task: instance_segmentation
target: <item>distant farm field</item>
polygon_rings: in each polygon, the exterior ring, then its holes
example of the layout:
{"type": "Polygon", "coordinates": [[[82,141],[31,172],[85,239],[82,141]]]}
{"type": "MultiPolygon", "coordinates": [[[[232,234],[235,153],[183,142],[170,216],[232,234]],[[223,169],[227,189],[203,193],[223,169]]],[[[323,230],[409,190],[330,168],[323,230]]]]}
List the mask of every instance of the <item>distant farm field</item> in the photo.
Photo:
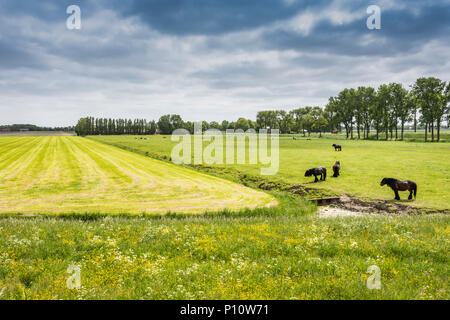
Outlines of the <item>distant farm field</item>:
{"type": "Polygon", "coordinates": [[[24,131],[22,132],[0,132],[0,137],[15,136],[31,137],[46,136],[74,136],[75,132],[55,131],[24,131]]]}
{"type": "MultiPolygon", "coordinates": [[[[385,177],[390,177],[402,180],[414,180],[418,185],[418,195],[415,201],[407,201],[408,193],[400,193],[402,200],[397,202],[421,208],[450,209],[450,143],[433,143],[394,141],[383,141],[343,140],[341,136],[334,137],[329,135],[325,138],[296,136],[288,135],[280,137],[280,162],[278,175],[268,178],[272,180],[293,185],[301,184],[310,188],[315,188],[336,194],[347,194],[362,199],[375,199],[392,201],[394,197],[392,190],[386,186],[380,188],[380,181],[385,177]],[[314,178],[303,177],[307,169],[323,166],[328,170],[327,182],[313,183],[314,178]],[[336,161],[340,161],[342,169],[340,178],[332,178],[332,166],[336,161]],[[331,145],[335,142],[343,146],[343,152],[335,152],[331,145]]],[[[132,136],[93,136],[89,139],[106,143],[144,154],[149,154],[169,159],[171,151],[176,142],[172,142],[170,136],[148,136],[146,141],[132,136]]],[[[214,165],[212,169],[217,168],[220,173],[234,171],[243,174],[260,176],[260,165],[214,165]]],[[[421,135],[409,133],[408,137],[413,140],[421,135]]]]}
{"type": "Polygon", "coordinates": [[[27,214],[44,213],[48,214],[65,213],[124,213],[128,214],[177,212],[178,213],[200,213],[205,211],[234,210],[267,206],[276,203],[272,196],[226,180],[206,175],[198,172],[146,157],[114,147],[79,137],[0,137],[0,213],[18,213],[27,214]]]}

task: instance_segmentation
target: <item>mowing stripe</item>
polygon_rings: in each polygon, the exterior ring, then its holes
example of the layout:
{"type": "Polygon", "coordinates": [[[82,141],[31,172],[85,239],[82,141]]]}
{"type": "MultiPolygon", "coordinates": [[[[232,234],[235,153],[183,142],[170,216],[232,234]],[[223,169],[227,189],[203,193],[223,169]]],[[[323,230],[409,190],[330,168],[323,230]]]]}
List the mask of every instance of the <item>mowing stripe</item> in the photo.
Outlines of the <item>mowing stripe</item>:
{"type": "Polygon", "coordinates": [[[214,211],[224,209],[237,210],[248,207],[252,208],[276,204],[275,200],[267,194],[231,182],[150,158],[80,137],[0,137],[0,213],[23,213],[28,214],[51,213],[164,213],[168,211],[188,213],[200,213],[206,210],[214,211]]]}

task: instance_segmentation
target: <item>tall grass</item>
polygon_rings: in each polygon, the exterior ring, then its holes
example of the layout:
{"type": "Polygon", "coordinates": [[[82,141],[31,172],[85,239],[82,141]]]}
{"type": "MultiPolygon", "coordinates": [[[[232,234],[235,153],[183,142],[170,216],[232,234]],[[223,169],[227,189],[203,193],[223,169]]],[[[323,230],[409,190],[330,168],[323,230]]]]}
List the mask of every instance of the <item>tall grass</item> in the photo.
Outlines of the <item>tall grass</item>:
{"type": "Polygon", "coordinates": [[[157,219],[108,217],[91,221],[44,218],[23,219],[9,218],[0,219],[0,299],[449,299],[448,271],[449,216],[399,217],[374,217],[322,219],[311,216],[257,216],[240,217],[219,215],[212,217],[198,216],[181,219],[165,218],[157,219]],[[370,265],[377,265],[381,270],[382,290],[369,290],[366,285],[369,276],[366,272],[370,265]],[[67,269],[71,264],[81,267],[81,288],[69,290],[66,283],[69,276],[67,269]]]}

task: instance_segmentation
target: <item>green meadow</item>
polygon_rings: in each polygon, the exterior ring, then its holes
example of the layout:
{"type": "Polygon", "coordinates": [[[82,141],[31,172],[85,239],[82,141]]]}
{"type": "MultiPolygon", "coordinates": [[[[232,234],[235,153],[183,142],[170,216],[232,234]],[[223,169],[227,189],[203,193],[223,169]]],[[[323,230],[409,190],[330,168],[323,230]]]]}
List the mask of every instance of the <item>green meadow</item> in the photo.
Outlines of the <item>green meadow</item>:
{"type": "Polygon", "coordinates": [[[334,139],[282,136],[280,143],[280,172],[274,177],[260,177],[259,168],[244,165],[185,168],[168,163],[173,144],[169,137],[151,136],[146,140],[131,136],[97,136],[88,138],[72,137],[0,137],[0,299],[449,299],[448,277],[450,229],[450,217],[445,214],[419,215],[367,215],[359,217],[326,218],[317,214],[317,207],[300,195],[274,189],[266,192],[235,183],[244,177],[257,183],[270,180],[288,185],[304,184],[321,194],[350,194],[366,199],[392,199],[392,191],[378,185],[383,175],[415,180],[419,183],[418,199],[408,204],[426,208],[448,209],[448,144],[427,144],[416,142],[346,141],[334,136],[344,149],[340,154],[331,148],[334,139]],[[325,165],[330,169],[336,159],[342,162],[342,177],[315,184],[302,174],[311,166],[325,165]],[[380,268],[381,290],[368,290],[369,267],[375,265],[380,268]],[[71,276],[70,265],[80,269],[80,287],[69,288],[67,283],[71,276]]]}
{"type": "MultiPolygon", "coordinates": [[[[408,193],[400,193],[401,199],[398,203],[421,208],[448,210],[450,201],[450,143],[429,143],[404,141],[345,140],[340,136],[334,136],[328,135],[322,138],[316,136],[304,137],[297,135],[285,135],[280,137],[280,163],[277,175],[268,177],[260,177],[260,171],[261,165],[214,165],[207,168],[210,172],[233,179],[237,175],[248,175],[290,185],[300,185],[325,191],[326,194],[348,195],[365,200],[388,200],[393,202],[394,194],[388,186],[380,187],[381,180],[385,177],[390,177],[402,180],[412,180],[418,184],[418,195],[416,200],[407,201],[408,193]],[[328,171],[327,182],[313,183],[314,177],[304,177],[305,170],[323,165],[328,171]],[[332,166],[337,161],[341,162],[341,175],[338,179],[332,178],[332,166]],[[343,147],[343,152],[335,152],[332,146],[335,142],[343,147]]],[[[90,139],[163,159],[170,159],[171,150],[178,142],[172,142],[170,136],[148,136],[146,141],[134,136],[91,136],[90,139]]],[[[408,139],[415,140],[411,134],[407,134],[408,139]]],[[[419,132],[416,137],[421,137],[419,132]]],[[[209,144],[205,142],[204,147],[209,144]]]]}
{"type": "Polygon", "coordinates": [[[90,221],[55,218],[16,218],[0,219],[0,299],[449,299],[448,271],[449,217],[440,215],[414,217],[405,217],[317,218],[313,216],[195,217],[180,219],[167,218],[159,219],[108,217],[90,221]],[[380,267],[381,290],[367,289],[368,267],[373,265],[380,267]],[[66,271],[71,264],[80,267],[81,288],[68,289],[67,284],[70,274],[66,271]]]}

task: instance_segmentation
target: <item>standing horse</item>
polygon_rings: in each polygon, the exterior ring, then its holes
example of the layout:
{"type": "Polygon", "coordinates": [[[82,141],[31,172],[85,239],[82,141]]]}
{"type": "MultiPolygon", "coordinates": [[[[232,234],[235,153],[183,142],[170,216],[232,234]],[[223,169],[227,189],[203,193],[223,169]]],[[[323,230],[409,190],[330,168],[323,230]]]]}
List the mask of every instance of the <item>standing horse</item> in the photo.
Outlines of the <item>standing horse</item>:
{"type": "Polygon", "coordinates": [[[326,168],[324,167],[319,167],[321,168],[316,168],[310,169],[305,172],[305,177],[309,177],[313,175],[315,176],[315,181],[313,182],[317,182],[319,181],[317,177],[318,176],[320,175],[321,178],[319,179],[325,181],[326,179],[326,168]]]}
{"type": "Polygon", "coordinates": [[[388,185],[394,192],[395,194],[395,200],[400,200],[399,194],[398,191],[410,191],[410,194],[408,198],[410,200],[412,200],[413,196],[413,192],[414,194],[414,198],[416,198],[417,192],[417,184],[414,182],[409,180],[403,181],[398,180],[393,178],[385,178],[381,181],[380,186],[388,185]]]}
{"type": "Polygon", "coordinates": [[[333,176],[334,177],[339,177],[340,173],[340,168],[341,170],[340,163],[341,162],[337,161],[332,168],[334,173],[333,176]]]}
{"type": "Polygon", "coordinates": [[[335,149],[335,151],[342,151],[342,147],[343,146],[334,144],[332,145],[335,149]]]}

